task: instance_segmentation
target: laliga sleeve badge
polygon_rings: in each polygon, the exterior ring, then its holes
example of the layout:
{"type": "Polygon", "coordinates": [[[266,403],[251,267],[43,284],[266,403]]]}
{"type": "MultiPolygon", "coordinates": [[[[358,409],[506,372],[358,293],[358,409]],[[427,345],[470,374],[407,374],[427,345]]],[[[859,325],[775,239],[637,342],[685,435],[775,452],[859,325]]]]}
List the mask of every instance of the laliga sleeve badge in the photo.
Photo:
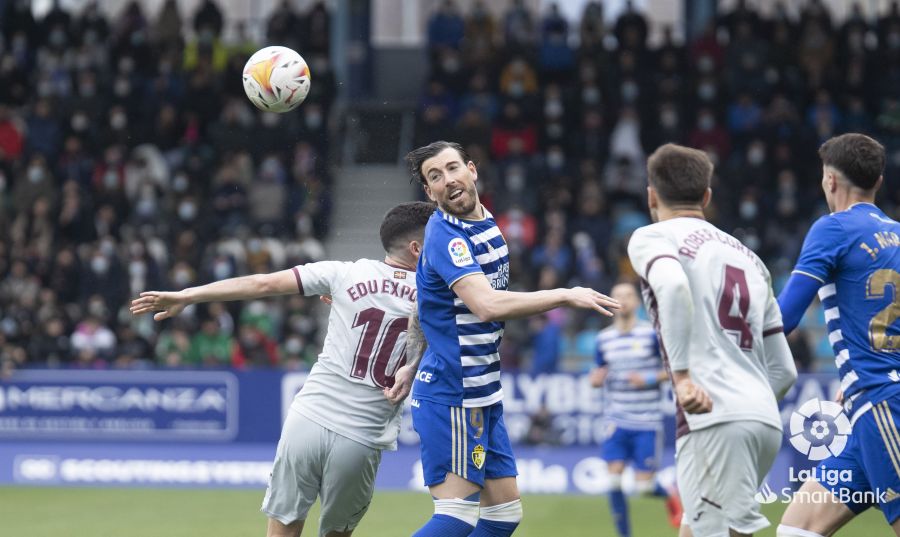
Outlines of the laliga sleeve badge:
{"type": "Polygon", "coordinates": [[[472,454],[472,460],[474,465],[479,469],[483,467],[485,460],[486,455],[485,450],[483,446],[479,444],[474,447],[472,454]]]}
{"type": "Polygon", "coordinates": [[[453,264],[458,267],[463,267],[472,264],[473,260],[468,245],[464,239],[456,237],[458,238],[452,238],[448,245],[448,251],[453,264]]]}

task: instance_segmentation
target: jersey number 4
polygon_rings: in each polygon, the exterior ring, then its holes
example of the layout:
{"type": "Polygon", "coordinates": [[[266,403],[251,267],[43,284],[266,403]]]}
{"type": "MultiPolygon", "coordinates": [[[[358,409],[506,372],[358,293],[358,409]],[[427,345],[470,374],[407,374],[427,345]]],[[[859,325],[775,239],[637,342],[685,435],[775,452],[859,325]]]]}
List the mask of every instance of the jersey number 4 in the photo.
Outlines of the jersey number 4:
{"type": "Polygon", "coordinates": [[[753,342],[753,335],[747,319],[750,306],[750,295],[745,273],[742,269],[729,265],[725,265],[722,288],[718,305],[718,316],[721,327],[728,332],[734,333],[737,337],[740,348],[747,351],[752,350],[753,342]]]}
{"type": "Polygon", "coordinates": [[[405,346],[393,370],[388,371],[389,363],[401,334],[407,331],[408,321],[406,317],[400,317],[390,320],[382,331],[385,315],[385,311],[375,308],[369,308],[358,313],[354,319],[353,328],[363,326],[364,330],[358,343],[350,375],[355,378],[364,379],[368,375],[371,365],[371,377],[377,386],[384,388],[394,386],[394,372],[406,362],[405,346]]]}

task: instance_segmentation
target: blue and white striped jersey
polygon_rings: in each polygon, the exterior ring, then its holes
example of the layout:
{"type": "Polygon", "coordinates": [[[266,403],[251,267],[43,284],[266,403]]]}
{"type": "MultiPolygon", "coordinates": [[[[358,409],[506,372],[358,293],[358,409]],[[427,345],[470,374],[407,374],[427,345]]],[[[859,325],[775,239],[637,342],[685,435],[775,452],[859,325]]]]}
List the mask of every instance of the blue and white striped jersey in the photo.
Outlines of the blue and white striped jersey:
{"type": "Polygon", "coordinates": [[[822,285],[818,293],[825,311],[829,339],[835,354],[847,411],[854,419],[877,403],[900,392],[900,303],[900,224],[888,217],[875,204],[859,203],[844,211],[824,216],[814,223],[807,235],[794,271],[818,280],[822,285]]]}
{"type": "Polygon", "coordinates": [[[463,221],[437,209],[426,226],[423,251],[420,257],[416,276],[419,320],[428,344],[413,386],[413,398],[435,402],[449,406],[484,407],[502,400],[499,349],[504,327],[504,322],[481,322],[451,290],[452,285],[465,276],[478,273],[486,276],[494,289],[507,290],[509,278],[508,247],[491,214],[485,209],[485,218],[480,221],[463,221]]]}
{"type": "Polygon", "coordinates": [[[642,376],[658,374],[663,368],[656,332],[650,323],[639,321],[629,332],[624,333],[611,326],[599,332],[596,342],[596,362],[598,367],[608,367],[608,373],[605,383],[605,395],[604,416],[621,428],[637,430],[656,430],[662,426],[661,391],[658,384],[654,384],[637,387],[630,382],[630,376],[635,373],[642,376]]]}

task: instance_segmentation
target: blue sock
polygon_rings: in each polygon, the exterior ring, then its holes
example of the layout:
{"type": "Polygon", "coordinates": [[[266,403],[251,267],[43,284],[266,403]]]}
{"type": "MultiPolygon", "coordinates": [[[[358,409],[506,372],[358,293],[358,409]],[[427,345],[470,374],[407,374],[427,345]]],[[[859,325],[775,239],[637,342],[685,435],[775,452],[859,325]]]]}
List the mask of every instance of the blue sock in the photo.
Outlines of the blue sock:
{"type": "Polygon", "coordinates": [[[435,514],[424,526],[414,533],[412,537],[467,537],[473,531],[473,526],[459,519],[447,515],[439,514],[435,514]]]}
{"type": "Polygon", "coordinates": [[[505,522],[488,520],[479,518],[473,532],[469,534],[469,537],[507,537],[511,536],[517,527],[519,523],[511,522],[505,522]]]}
{"type": "Polygon", "coordinates": [[[631,537],[627,501],[622,489],[615,489],[610,491],[609,496],[610,507],[615,525],[620,537],[631,537]]]}
{"type": "Polygon", "coordinates": [[[670,496],[670,493],[658,482],[657,482],[653,491],[652,495],[656,497],[662,497],[666,498],[670,496]]]}

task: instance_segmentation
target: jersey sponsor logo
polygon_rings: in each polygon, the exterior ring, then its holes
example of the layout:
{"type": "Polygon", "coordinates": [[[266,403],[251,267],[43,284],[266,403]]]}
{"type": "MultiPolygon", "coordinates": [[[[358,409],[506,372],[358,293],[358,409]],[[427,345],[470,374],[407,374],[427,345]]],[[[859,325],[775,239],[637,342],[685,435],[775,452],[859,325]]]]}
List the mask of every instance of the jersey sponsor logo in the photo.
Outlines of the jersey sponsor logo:
{"type": "Polygon", "coordinates": [[[492,288],[496,290],[504,290],[508,288],[509,278],[509,263],[503,263],[498,269],[498,271],[492,276],[491,281],[492,288]]]}
{"type": "Polygon", "coordinates": [[[473,259],[466,242],[460,238],[453,238],[448,245],[448,251],[450,254],[453,264],[458,267],[462,267],[473,263],[473,259]]]}
{"type": "Polygon", "coordinates": [[[484,466],[486,456],[484,447],[479,444],[474,447],[471,457],[473,462],[476,468],[480,469],[484,466]]]}
{"type": "Polygon", "coordinates": [[[416,376],[417,379],[422,382],[427,383],[431,383],[433,379],[433,374],[429,372],[423,371],[419,371],[416,376]]]}

